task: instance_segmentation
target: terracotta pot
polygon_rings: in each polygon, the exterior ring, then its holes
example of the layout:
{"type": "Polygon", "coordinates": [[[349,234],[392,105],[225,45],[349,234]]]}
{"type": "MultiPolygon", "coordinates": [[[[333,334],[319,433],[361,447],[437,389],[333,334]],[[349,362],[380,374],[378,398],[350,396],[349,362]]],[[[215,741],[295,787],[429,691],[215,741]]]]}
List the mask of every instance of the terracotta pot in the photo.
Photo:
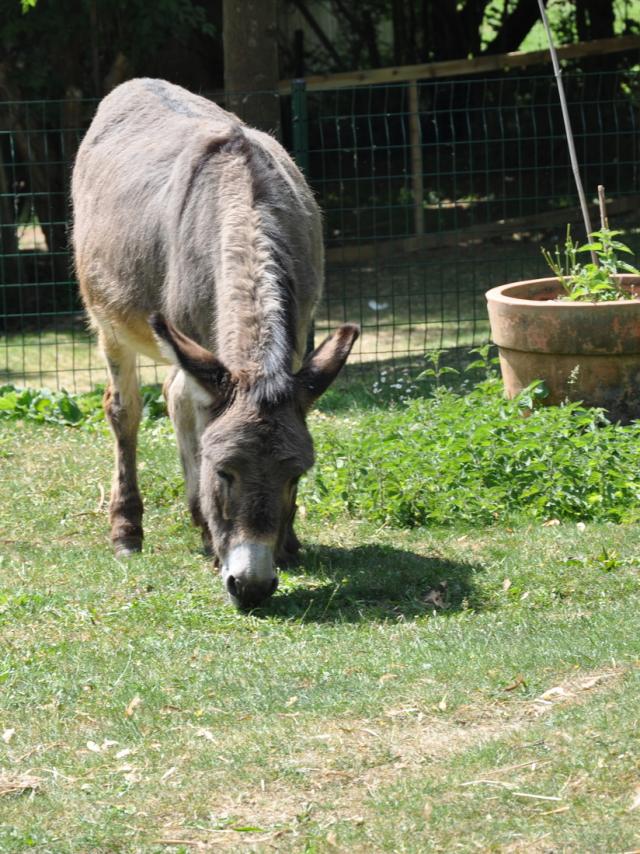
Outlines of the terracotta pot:
{"type": "MultiPolygon", "coordinates": [[[[545,403],[556,404],[569,400],[605,408],[614,420],[628,421],[640,417],[640,299],[596,303],[557,301],[563,289],[555,277],[507,284],[489,290],[486,295],[493,340],[498,345],[501,369],[507,397],[513,397],[535,380],[544,380],[550,393],[545,403]]],[[[640,276],[622,275],[617,277],[624,288],[640,287],[640,276]]]]}

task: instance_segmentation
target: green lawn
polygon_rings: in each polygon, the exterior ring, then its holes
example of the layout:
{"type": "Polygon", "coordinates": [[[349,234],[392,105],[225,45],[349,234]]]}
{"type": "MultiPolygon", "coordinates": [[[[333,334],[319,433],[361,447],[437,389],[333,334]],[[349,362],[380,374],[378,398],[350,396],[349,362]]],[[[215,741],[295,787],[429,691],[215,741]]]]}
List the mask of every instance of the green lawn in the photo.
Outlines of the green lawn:
{"type": "MultiPolygon", "coordinates": [[[[316,338],[318,342],[343,322],[357,322],[362,330],[349,359],[353,369],[375,372],[385,366],[421,365],[425,349],[470,348],[489,341],[489,327],[484,291],[495,285],[545,272],[537,245],[517,242],[501,246],[499,253],[492,244],[445,248],[407,257],[403,256],[328,267],[325,294],[316,317],[316,338]]],[[[80,314],[67,316],[27,317],[22,331],[13,326],[0,340],[0,385],[7,383],[83,392],[106,380],[105,366],[93,335],[89,333],[86,320],[80,314]],[[39,329],[29,327],[28,323],[39,324],[39,329]]],[[[161,382],[166,370],[141,357],[139,363],[143,381],[149,383],[161,382]]]]}
{"type": "MultiPolygon", "coordinates": [[[[268,606],[247,616],[226,603],[218,578],[202,555],[183,503],[178,461],[168,423],[163,420],[144,426],[141,437],[141,483],[146,505],[146,551],[125,563],[114,558],[108,548],[106,511],[112,446],[104,425],[76,429],[14,421],[0,423],[0,851],[76,852],[285,851],[297,852],[552,851],[624,852],[640,848],[639,772],[637,758],[640,674],[640,524],[558,523],[516,515],[492,525],[399,529],[342,514],[322,515],[310,500],[301,531],[306,547],[302,568],[283,574],[280,591],[268,606]]],[[[357,432],[360,413],[338,407],[311,418],[319,442],[342,421],[357,432]]]]}

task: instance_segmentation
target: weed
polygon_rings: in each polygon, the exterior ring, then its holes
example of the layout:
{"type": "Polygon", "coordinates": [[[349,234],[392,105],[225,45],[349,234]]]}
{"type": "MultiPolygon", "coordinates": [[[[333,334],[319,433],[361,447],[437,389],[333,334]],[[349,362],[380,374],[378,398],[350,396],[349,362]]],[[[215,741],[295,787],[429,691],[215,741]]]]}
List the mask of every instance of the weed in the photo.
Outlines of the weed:
{"type": "MultiPolygon", "coordinates": [[[[543,383],[534,383],[514,401],[505,401],[489,350],[483,348],[469,368],[485,377],[471,386],[466,378],[456,377],[457,389],[444,386],[452,371],[441,364],[439,352],[430,354],[426,377],[434,383],[430,396],[414,397],[420,387],[410,381],[392,383],[397,398],[383,407],[355,415],[325,410],[309,417],[316,444],[318,462],[301,489],[301,501],[325,519],[337,520],[346,515],[400,528],[427,525],[491,523],[517,513],[533,518],[630,521],[640,517],[640,425],[622,426],[608,423],[600,410],[584,408],[577,404],[546,408],[538,405],[547,393],[543,383]],[[522,410],[532,413],[523,419],[522,410]]],[[[104,422],[99,393],[74,396],[64,392],[35,391],[5,387],[0,390],[0,417],[89,428],[104,422]]],[[[164,402],[156,387],[146,387],[143,393],[145,420],[153,424],[164,411],[164,402]]],[[[154,484],[172,501],[180,487],[157,476],[154,484]]],[[[157,421],[160,434],[170,430],[169,426],[157,421]]],[[[0,459],[8,453],[4,445],[0,447],[0,459]]]]}
{"type": "MultiPolygon", "coordinates": [[[[0,418],[16,419],[70,426],[92,425],[105,420],[101,403],[103,389],[99,388],[91,392],[74,395],[65,390],[55,391],[44,389],[21,388],[11,385],[0,386],[0,418]]],[[[142,393],[143,419],[154,420],[166,413],[165,401],[156,386],[143,386],[142,393]]]]}
{"type": "Polygon", "coordinates": [[[443,386],[443,377],[450,375],[456,376],[460,372],[455,368],[450,366],[442,365],[441,362],[445,351],[438,349],[427,353],[425,358],[430,366],[423,371],[418,377],[418,381],[425,378],[432,378],[435,382],[436,387],[439,388],[443,386]]]}
{"type": "Polygon", "coordinates": [[[581,246],[571,238],[569,225],[567,229],[563,253],[557,245],[553,254],[544,248],[540,249],[547,263],[562,285],[565,291],[564,300],[597,302],[636,298],[635,292],[622,289],[614,276],[622,273],[640,274],[636,268],[618,258],[617,253],[622,252],[634,254],[626,245],[615,239],[622,232],[606,228],[590,233],[591,242],[581,246]],[[578,260],[578,253],[593,252],[597,257],[598,263],[583,263],[578,260]]]}
{"type": "Polygon", "coordinates": [[[431,397],[411,400],[405,405],[374,412],[356,421],[346,418],[312,419],[318,462],[302,491],[303,501],[327,518],[337,519],[345,514],[403,528],[428,524],[490,523],[513,514],[524,514],[532,518],[627,521],[640,515],[640,452],[638,424],[625,427],[607,422],[600,410],[584,408],[574,403],[558,407],[536,407],[546,392],[543,384],[535,384],[514,401],[504,400],[500,380],[490,376],[466,392],[437,386],[431,397]],[[522,418],[521,408],[532,411],[528,418],[522,418]]]}

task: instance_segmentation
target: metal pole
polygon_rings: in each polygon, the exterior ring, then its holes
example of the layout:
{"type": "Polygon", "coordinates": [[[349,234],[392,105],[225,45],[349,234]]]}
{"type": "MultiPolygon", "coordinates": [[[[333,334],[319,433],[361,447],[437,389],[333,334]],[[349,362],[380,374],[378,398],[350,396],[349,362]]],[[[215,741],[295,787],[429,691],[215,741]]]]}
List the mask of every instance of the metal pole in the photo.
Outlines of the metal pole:
{"type": "Polygon", "coordinates": [[[307,93],[305,79],[294,79],[292,83],[292,123],[293,151],[295,162],[303,173],[307,174],[309,165],[308,128],[307,93]]]}
{"type": "MultiPolygon", "coordinates": [[[[561,77],[561,71],[543,0],[538,0],[539,9],[548,40],[554,72],[557,83],[562,113],[567,139],[571,163],[588,241],[592,230],[588,208],[581,179],[567,104],[563,83],[561,77]]],[[[597,256],[592,250],[591,255],[594,264],[598,264],[597,256]]]]}
{"type": "Polygon", "coordinates": [[[417,235],[422,235],[424,231],[424,198],[422,145],[418,85],[416,80],[409,82],[408,92],[409,96],[409,123],[411,154],[411,177],[414,211],[414,230],[417,235]]]}

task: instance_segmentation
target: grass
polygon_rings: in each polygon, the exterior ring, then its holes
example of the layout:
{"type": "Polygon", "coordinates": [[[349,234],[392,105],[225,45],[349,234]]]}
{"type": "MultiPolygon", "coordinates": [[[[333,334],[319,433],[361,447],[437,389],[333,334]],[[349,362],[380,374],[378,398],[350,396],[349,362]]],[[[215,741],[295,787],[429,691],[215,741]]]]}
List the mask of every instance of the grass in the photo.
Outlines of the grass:
{"type": "MultiPolygon", "coordinates": [[[[7,383],[57,389],[66,389],[73,392],[86,392],[94,388],[97,383],[105,383],[107,378],[105,366],[94,337],[87,332],[85,319],[78,317],[68,329],[45,328],[41,330],[8,334],[0,339],[0,385],[7,383]]],[[[139,370],[143,383],[161,383],[166,371],[165,367],[155,366],[151,360],[139,357],[139,370]]]]}
{"type": "MultiPolygon", "coordinates": [[[[350,358],[350,363],[355,369],[375,372],[385,365],[420,365],[426,348],[468,348],[485,343],[490,335],[484,291],[496,284],[544,272],[544,264],[535,245],[515,243],[501,246],[499,253],[493,245],[477,245],[432,251],[426,254],[328,267],[325,294],[316,321],[316,340],[320,340],[345,321],[360,323],[362,333],[350,358]]],[[[34,314],[24,318],[25,329],[18,331],[13,326],[0,340],[0,382],[85,392],[106,380],[104,363],[82,315],[65,312],[64,316],[34,314]],[[30,324],[40,324],[41,329],[30,329],[30,324]]],[[[162,382],[165,370],[141,358],[140,369],[144,383],[162,382]]]]}
{"type": "MultiPolygon", "coordinates": [[[[179,465],[166,420],[146,422],[141,434],[141,485],[146,504],[146,551],[126,563],[115,559],[108,549],[105,504],[111,465],[111,441],[102,423],[78,429],[5,419],[0,439],[0,850],[49,852],[282,851],[632,851],[640,839],[640,809],[631,810],[639,785],[636,756],[640,650],[639,525],[566,521],[513,513],[493,523],[402,528],[308,501],[315,487],[308,481],[301,532],[306,546],[302,567],[283,574],[280,592],[269,605],[249,615],[238,614],[225,600],[219,581],[202,555],[183,503],[179,465]]],[[[356,436],[366,431],[371,395],[350,409],[344,392],[328,399],[311,421],[319,449],[342,427],[356,436]]]]}
{"type": "MultiPolygon", "coordinates": [[[[468,347],[488,340],[488,319],[456,321],[454,314],[444,321],[403,320],[401,315],[392,315],[386,308],[384,317],[377,317],[378,312],[341,301],[333,317],[328,317],[316,325],[316,339],[318,343],[349,317],[359,318],[364,327],[350,361],[351,369],[375,374],[387,362],[394,366],[420,364],[426,346],[453,348],[468,347]]],[[[0,383],[69,390],[74,393],[84,393],[107,381],[105,365],[94,337],[85,332],[56,331],[45,327],[42,331],[6,335],[0,342],[0,383]]],[[[167,368],[141,356],[137,365],[143,383],[162,383],[167,368]]]]}

